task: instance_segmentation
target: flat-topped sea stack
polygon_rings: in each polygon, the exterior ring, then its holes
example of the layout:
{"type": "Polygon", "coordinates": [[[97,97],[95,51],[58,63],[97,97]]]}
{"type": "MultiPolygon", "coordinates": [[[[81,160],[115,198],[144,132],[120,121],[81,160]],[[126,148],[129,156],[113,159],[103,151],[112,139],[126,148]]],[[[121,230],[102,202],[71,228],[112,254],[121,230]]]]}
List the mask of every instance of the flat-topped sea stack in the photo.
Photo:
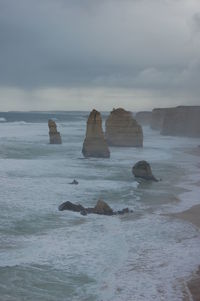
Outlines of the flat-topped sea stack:
{"type": "Polygon", "coordinates": [[[151,124],[152,112],[150,111],[139,111],[141,112],[137,112],[135,116],[136,121],[140,124],[146,126],[146,125],[150,125],[151,124]]]}
{"type": "Polygon", "coordinates": [[[50,140],[50,144],[61,144],[62,142],[60,133],[57,131],[57,127],[55,121],[54,121],[50,119],[49,121],[48,119],[49,134],[50,140]]]}
{"type": "Polygon", "coordinates": [[[127,147],[142,147],[143,145],[143,133],[142,128],[133,117],[131,112],[125,110],[121,108],[117,108],[119,109],[113,109],[108,118],[106,121],[106,139],[108,143],[108,145],[112,146],[127,147]]]}
{"type": "Polygon", "coordinates": [[[178,136],[195,137],[200,137],[200,106],[180,106],[173,108],[169,108],[165,111],[161,134],[166,135],[178,136]]]}
{"type": "Polygon", "coordinates": [[[88,118],[87,125],[86,137],[83,144],[82,152],[84,156],[84,157],[89,158],[87,157],[105,158],[109,158],[110,156],[110,152],[106,141],[104,135],[102,128],[102,120],[101,115],[98,111],[94,110],[90,113],[90,114],[88,118]]]}

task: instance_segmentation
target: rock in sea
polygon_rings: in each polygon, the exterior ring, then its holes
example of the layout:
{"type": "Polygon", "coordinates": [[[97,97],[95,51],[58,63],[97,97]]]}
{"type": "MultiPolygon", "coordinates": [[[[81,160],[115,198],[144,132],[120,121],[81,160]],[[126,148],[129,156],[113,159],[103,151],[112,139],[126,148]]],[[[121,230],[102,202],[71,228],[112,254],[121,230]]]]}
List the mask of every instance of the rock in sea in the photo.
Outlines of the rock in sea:
{"type": "Polygon", "coordinates": [[[129,208],[125,208],[119,211],[113,211],[113,210],[107,203],[102,200],[98,200],[98,201],[95,207],[92,207],[86,208],[79,204],[77,205],[72,203],[68,201],[60,205],[58,209],[61,211],[66,210],[77,212],[80,212],[81,215],[93,214],[106,215],[110,216],[115,215],[120,215],[130,213],[134,212],[133,211],[128,209],[129,208]]]}
{"type": "Polygon", "coordinates": [[[50,140],[50,144],[61,144],[62,142],[60,133],[57,131],[57,127],[55,121],[54,121],[50,119],[49,121],[48,119],[49,134],[50,140]]]}
{"type": "Polygon", "coordinates": [[[117,108],[119,109],[113,109],[113,110],[106,121],[106,134],[105,134],[108,145],[112,146],[127,147],[142,147],[143,145],[143,133],[142,128],[133,117],[131,112],[125,110],[121,108],[117,108]]]}
{"type": "Polygon", "coordinates": [[[104,137],[104,134],[102,128],[102,120],[101,115],[98,111],[94,110],[90,113],[87,123],[87,127],[86,136],[83,145],[82,152],[84,156],[84,157],[89,158],[87,157],[105,158],[109,158],[110,156],[110,152],[108,146],[104,137]]]}
{"type": "Polygon", "coordinates": [[[132,172],[135,177],[140,178],[147,180],[156,181],[156,182],[158,181],[154,176],[152,173],[151,167],[149,163],[146,161],[141,161],[137,162],[134,166],[133,165],[132,172]]]}

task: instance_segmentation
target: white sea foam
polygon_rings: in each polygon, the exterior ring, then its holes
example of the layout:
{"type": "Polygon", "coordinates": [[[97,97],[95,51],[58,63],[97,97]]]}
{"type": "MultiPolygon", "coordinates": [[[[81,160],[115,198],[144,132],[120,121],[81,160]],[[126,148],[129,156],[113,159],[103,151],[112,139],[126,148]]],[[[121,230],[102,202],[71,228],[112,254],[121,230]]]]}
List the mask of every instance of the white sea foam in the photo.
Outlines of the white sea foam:
{"type": "Polygon", "coordinates": [[[200,173],[196,166],[198,158],[185,153],[181,150],[187,146],[192,147],[198,145],[198,139],[178,138],[161,136],[145,127],[144,132],[144,149],[111,148],[111,159],[82,159],[81,148],[85,133],[85,119],[76,122],[62,122],[58,127],[63,139],[63,145],[49,145],[48,128],[47,123],[3,123],[0,133],[0,160],[1,164],[0,175],[0,229],[1,233],[0,248],[0,277],[3,281],[0,285],[1,296],[10,296],[10,300],[21,301],[24,295],[27,300],[60,301],[66,300],[141,301],[165,300],[177,301],[182,299],[180,279],[188,276],[199,263],[200,249],[199,231],[190,224],[159,215],[160,212],[177,211],[198,202],[198,188],[194,185],[200,173]],[[134,210],[134,214],[110,217],[91,215],[84,217],[74,212],[60,212],[56,209],[63,202],[67,200],[89,206],[93,206],[99,198],[105,199],[114,210],[129,207],[134,210]],[[137,183],[130,171],[136,161],[145,159],[151,163],[154,174],[163,180],[157,183],[137,183]],[[68,184],[75,178],[80,182],[78,186],[68,184]],[[180,197],[181,202],[171,202],[176,197],[180,197]],[[191,190],[183,193],[182,188],[191,190]]]}

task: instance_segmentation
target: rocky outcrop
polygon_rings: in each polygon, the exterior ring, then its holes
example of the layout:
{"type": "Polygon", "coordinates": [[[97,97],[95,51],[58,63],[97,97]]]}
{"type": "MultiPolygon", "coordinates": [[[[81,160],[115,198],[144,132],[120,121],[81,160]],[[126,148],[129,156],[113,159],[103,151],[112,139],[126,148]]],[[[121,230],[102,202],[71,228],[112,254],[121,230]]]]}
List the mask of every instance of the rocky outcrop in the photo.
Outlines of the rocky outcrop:
{"type": "Polygon", "coordinates": [[[155,130],[159,130],[160,132],[163,126],[163,123],[165,115],[165,112],[168,110],[165,108],[155,108],[154,110],[153,108],[151,120],[151,124],[150,124],[152,129],[155,130]]]}
{"type": "Polygon", "coordinates": [[[57,127],[55,121],[54,121],[50,119],[49,121],[48,119],[49,134],[50,140],[50,144],[61,144],[62,142],[60,133],[57,131],[57,127]]]}
{"type": "Polygon", "coordinates": [[[108,143],[108,145],[112,146],[129,147],[142,147],[143,145],[143,133],[142,128],[133,117],[131,113],[131,112],[125,110],[121,108],[117,108],[119,109],[113,109],[108,118],[106,121],[106,139],[108,143]]]}
{"type": "Polygon", "coordinates": [[[161,134],[166,135],[180,136],[195,137],[200,137],[200,106],[181,106],[174,108],[170,108],[166,110],[165,111],[161,134]]]}
{"type": "Polygon", "coordinates": [[[78,185],[79,184],[77,180],[74,179],[73,181],[68,184],[74,185],[78,185]]]}
{"type": "Polygon", "coordinates": [[[151,124],[152,112],[148,111],[140,111],[142,112],[137,112],[135,116],[136,121],[141,125],[145,125],[143,126],[149,125],[151,124]]]}
{"type": "Polygon", "coordinates": [[[125,208],[119,211],[113,211],[107,203],[102,200],[98,200],[98,201],[95,207],[90,208],[84,208],[83,206],[79,204],[77,205],[72,203],[68,201],[60,205],[59,208],[60,211],[67,210],[76,212],[80,212],[81,215],[93,214],[106,215],[110,216],[115,215],[120,215],[128,213],[132,213],[133,211],[128,208],[125,208]]]}
{"type": "Polygon", "coordinates": [[[137,178],[141,178],[146,180],[155,181],[157,182],[158,181],[154,176],[152,173],[151,167],[149,163],[146,161],[139,161],[133,166],[132,171],[133,175],[137,178]]]}
{"type": "Polygon", "coordinates": [[[98,111],[94,110],[90,113],[87,123],[87,126],[86,137],[83,144],[82,152],[84,156],[84,157],[109,158],[110,156],[110,152],[103,133],[102,126],[102,120],[101,115],[98,111]]]}

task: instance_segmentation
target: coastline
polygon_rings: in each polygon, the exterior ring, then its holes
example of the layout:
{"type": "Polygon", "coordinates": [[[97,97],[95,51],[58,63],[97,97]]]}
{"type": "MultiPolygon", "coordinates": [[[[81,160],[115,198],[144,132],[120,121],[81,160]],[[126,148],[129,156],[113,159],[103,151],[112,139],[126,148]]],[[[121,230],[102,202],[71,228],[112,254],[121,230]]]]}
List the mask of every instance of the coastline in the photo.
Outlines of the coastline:
{"type": "MultiPolygon", "coordinates": [[[[183,301],[200,301],[200,266],[195,270],[197,271],[194,271],[189,279],[186,279],[185,288],[183,292],[184,298],[183,296],[183,301]]],[[[176,218],[181,219],[192,224],[200,230],[200,204],[196,204],[198,205],[194,205],[190,208],[181,212],[175,213],[171,213],[170,216],[176,218]]],[[[194,156],[200,156],[200,146],[198,146],[192,149],[186,150],[184,152],[194,156]]],[[[194,184],[198,187],[200,187],[200,181],[198,181],[194,184]]],[[[198,165],[200,168],[199,164],[198,165]]]]}

